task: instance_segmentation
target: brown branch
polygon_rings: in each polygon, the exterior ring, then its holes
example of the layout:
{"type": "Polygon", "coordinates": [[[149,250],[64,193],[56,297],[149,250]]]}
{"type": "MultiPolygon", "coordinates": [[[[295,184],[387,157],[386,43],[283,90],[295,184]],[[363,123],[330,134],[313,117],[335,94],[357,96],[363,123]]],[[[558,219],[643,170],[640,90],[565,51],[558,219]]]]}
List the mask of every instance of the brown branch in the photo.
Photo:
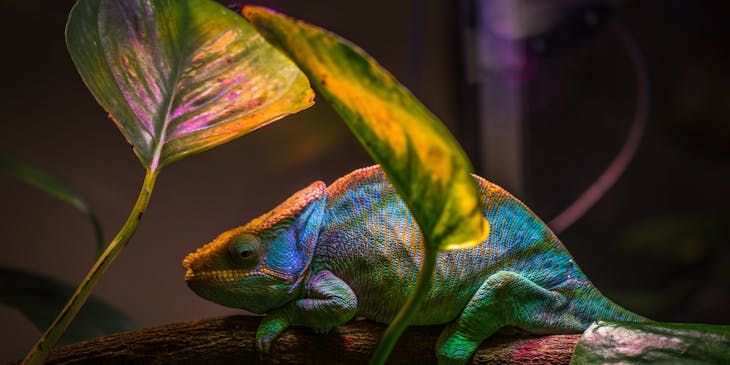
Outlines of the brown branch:
{"type": "MultiPolygon", "coordinates": [[[[261,317],[245,316],[232,316],[196,321],[177,323],[122,333],[77,343],[55,349],[48,359],[48,364],[112,364],[225,363],[281,364],[366,364],[386,326],[364,320],[351,322],[337,327],[329,335],[319,335],[306,328],[290,328],[275,340],[269,352],[263,355],[256,352],[254,345],[255,332],[261,317]]],[[[473,359],[473,364],[567,364],[580,335],[554,335],[542,337],[530,337],[526,335],[503,335],[499,334],[485,341],[473,359]]],[[[401,338],[389,360],[392,364],[435,364],[434,346],[442,327],[438,326],[410,327],[401,338]]]]}

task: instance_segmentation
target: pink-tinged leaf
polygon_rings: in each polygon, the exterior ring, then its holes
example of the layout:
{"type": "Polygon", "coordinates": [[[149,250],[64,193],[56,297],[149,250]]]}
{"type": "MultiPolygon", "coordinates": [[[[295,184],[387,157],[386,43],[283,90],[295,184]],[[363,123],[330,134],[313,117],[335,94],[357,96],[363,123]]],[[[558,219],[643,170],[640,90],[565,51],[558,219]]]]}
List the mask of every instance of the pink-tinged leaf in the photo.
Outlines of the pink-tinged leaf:
{"type": "Polygon", "coordinates": [[[210,0],[80,0],[71,12],[66,33],[68,49],[83,79],[98,101],[108,112],[134,149],[144,167],[154,170],[182,157],[208,149],[238,137],[289,114],[294,113],[311,105],[313,96],[307,79],[294,64],[272,47],[239,15],[210,0]]]}

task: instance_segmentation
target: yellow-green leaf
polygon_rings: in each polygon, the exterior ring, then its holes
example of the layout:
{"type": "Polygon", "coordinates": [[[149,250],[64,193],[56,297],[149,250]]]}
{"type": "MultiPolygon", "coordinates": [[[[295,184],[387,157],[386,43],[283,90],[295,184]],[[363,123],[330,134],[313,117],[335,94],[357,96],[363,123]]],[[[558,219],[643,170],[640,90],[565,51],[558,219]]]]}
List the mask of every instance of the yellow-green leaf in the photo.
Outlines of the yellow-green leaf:
{"type": "Polygon", "coordinates": [[[98,101],[114,120],[145,167],[154,170],[182,157],[208,149],[236,138],[277,119],[311,105],[313,96],[307,79],[292,62],[271,46],[240,16],[211,0],[80,0],[70,14],[66,32],[68,50],[83,79],[98,101]]]}
{"type": "Polygon", "coordinates": [[[242,12],[267,40],[285,52],[307,75],[315,88],[332,105],[373,158],[380,164],[408,206],[422,231],[428,248],[448,249],[473,246],[486,239],[489,227],[481,212],[478,190],[471,176],[472,167],[464,152],[443,124],[389,73],[361,49],[336,35],[322,29],[291,18],[262,7],[245,7],[242,12]]]}

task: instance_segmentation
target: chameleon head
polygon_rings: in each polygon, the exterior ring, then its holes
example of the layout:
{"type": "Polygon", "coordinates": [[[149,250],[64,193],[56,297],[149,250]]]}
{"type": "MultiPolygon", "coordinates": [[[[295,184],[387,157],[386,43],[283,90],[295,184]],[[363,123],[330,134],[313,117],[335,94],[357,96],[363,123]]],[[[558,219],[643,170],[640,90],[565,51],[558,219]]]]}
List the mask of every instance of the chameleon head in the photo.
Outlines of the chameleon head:
{"type": "Polygon", "coordinates": [[[298,192],[274,209],[243,226],[224,232],[214,240],[190,254],[183,260],[183,267],[186,271],[185,279],[189,287],[201,297],[226,306],[240,308],[257,313],[264,313],[281,306],[295,298],[301,281],[306,272],[312,257],[323,215],[326,198],[324,182],[316,182],[298,192]]]}

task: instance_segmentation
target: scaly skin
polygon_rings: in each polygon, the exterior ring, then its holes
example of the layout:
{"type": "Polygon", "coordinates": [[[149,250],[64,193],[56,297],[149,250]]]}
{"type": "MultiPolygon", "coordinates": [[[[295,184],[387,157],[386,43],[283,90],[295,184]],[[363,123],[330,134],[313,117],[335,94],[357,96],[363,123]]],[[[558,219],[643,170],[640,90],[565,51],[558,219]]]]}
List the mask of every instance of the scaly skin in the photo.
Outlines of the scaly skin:
{"type": "MultiPolygon", "coordinates": [[[[226,232],[183,260],[187,284],[200,296],[216,303],[266,314],[257,333],[257,347],[266,352],[272,341],[290,325],[308,326],[321,333],[358,315],[386,324],[393,319],[414,287],[423,253],[421,233],[408,210],[378,166],[355,170],[326,188],[323,182],[316,182],[295,194],[275,209],[243,226],[226,232]]],[[[487,240],[474,248],[440,252],[432,289],[411,324],[417,325],[448,324],[438,340],[436,354],[440,364],[465,364],[481,342],[502,327],[513,326],[535,333],[580,333],[597,319],[643,321],[647,319],[621,308],[600,294],[575,264],[564,246],[539,218],[518,200],[496,185],[475,176],[491,231],[487,240]]]]}

